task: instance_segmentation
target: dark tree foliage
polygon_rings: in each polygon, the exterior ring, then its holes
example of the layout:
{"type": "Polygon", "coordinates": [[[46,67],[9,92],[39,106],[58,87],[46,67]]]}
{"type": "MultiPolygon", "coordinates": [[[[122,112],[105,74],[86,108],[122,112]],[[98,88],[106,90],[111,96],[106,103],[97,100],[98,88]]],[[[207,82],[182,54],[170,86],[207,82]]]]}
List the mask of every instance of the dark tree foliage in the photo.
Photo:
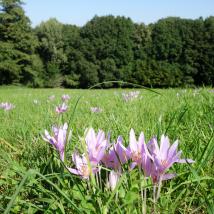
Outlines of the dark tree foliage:
{"type": "Polygon", "coordinates": [[[37,44],[37,39],[32,30],[30,26],[30,20],[26,17],[22,8],[22,2],[19,0],[1,0],[0,3],[0,84],[6,84],[19,83],[32,86],[41,86],[41,78],[43,70],[43,66],[41,61],[35,51],[35,48],[37,44]]]}
{"type": "MultiPolygon", "coordinates": [[[[87,88],[101,82],[120,80],[152,87],[170,87],[207,85],[212,86],[214,83],[214,17],[193,19],[184,19],[177,17],[170,17],[162,19],[153,24],[147,26],[142,23],[136,24],[129,18],[119,16],[115,17],[111,15],[100,17],[96,16],[82,27],[78,27],[74,25],[63,24],[53,18],[43,22],[33,30],[30,25],[30,20],[26,17],[23,9],[21,0],[0,0],[0,85],[5,84],[20,84],[35,87],[54,87],[87,88]]],[[[119,85],[109,82],[104,85],[104,87],[115,87],[119,85]]]]}
{"type": "MultiPolygon", "coordinates": [[[[95,76],[98,71],[98,81],[101,82],[113,80],[118,80],[131,81],[132,78],[130,78],[132,70],[134,63],[134,49],[136,45],[137,47],[136,40],[138,39],[140,40],[138,49],[136,50],[140,56],[143,51],[141,48],[144,38],[139,38],[145,32],[141,33],[140,28],[136,30],[135,24],[129,18],[121,17],[107,16],[103,17],[99,17],[95,16],[92,20],[88,22],[85,26],[81,28],[80,33],[80,37],[81,41],[80,45],[80,49],[83,54],[84,58],[88,61],[92,63],[97,66],[97,71],[95,73],[95,70],[91,71],[95,76]],[[137,30],[139,30],[139,35],[137,35],[137,30]]],[[[109,83],[104,86],[108,87],[112,87],[114,85],[109,83]]]]}
{"type": "Polygon", "coordinates": [[[67,57],[64,52],[63,33],[63,24],[62,24],[55,19],[50,19],[46,22],[42,22],[39,26],[36,27],[35,31],[37,36],[39,40],[39,44],[37,50],[41,58],[42,58],[45,69],[45,73],[44,78],[45,82],[44,86],[49,87],[58,87],[62,85],[63,79],[61,71],[63,64],[67,62],[67,57]]]}
{"type": "Polygon", "coordinates": [[[84,60],[82,53],[79,51],[80,35],[79,37],[80,28],[76,26],[66,24],[68,25],[63,25],[63,30],[62,28],[63,34],[63,41],[64,47],[63,47],[67,60],[62,66],[61,72],[62,72],[64,78],[63,79],[63,83],[62,83],[64,87],[75,88],[81,87],[80,86],[80,81],[79,83],[80,77],[80,72],[79,67],[77,62],[80,60],[84,60]]]}

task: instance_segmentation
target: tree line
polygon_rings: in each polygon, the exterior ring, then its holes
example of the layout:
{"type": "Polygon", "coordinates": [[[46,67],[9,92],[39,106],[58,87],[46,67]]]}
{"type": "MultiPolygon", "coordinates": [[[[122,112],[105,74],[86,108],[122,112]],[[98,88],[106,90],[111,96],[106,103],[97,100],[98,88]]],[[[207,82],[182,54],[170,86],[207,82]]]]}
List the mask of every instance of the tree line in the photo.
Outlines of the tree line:
{"type": "MultiPolygon", "coordinates": [[[[0,0],[0,85],[14,84],[19,85],[25,85],[31,87],[57,87],[80,88],[87,88],[100,82],[109,81],[120,80],[151,87],[168,87],[189,86],[214,85],[214,15],[205,19],[199,18],[194,20],[190,19],[184,19],[177,17],[168,17],[159,20],[155,23],[147,25],[134,23],[131,19],[121,16],[96,16],[89,21],[84,26],[80,27],[73,25],[61,23],[54,18],[48,20],[33,28],[31,26],[30,20],[25,14],[21,0],[0,0]]],[[[105,87],[115,87],[119,84],[109,82],[105,87]]]]}

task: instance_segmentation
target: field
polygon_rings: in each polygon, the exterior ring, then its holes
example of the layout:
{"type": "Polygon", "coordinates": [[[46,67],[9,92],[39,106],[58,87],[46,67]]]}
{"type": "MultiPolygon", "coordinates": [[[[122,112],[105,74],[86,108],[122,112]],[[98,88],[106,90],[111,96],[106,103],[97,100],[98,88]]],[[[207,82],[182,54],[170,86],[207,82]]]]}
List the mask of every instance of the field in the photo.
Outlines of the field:
{"type": "Polygon", "coordinates": [[[53,89],[30,89],[16,88],[0,88],[0,102],[10,102],[16,106],[9,111],[0,110],[0,213],[133,213],[131,214],[144,212],[151,213],[214,213],[214,94],[212,90],[206,88],[196,89],[176,89],[148,90],[144,89],[78,90],[53,89]],[[177,138],[179,142],[179,150],[182,150],[182,158],[192,158],[196,163],[179,164],[175,163],[168,172],[176,172],[177,176],[171,180],[163,181],[159,197],[155,202],[153,196],[153,185],[151,179],[145,180],[138,169],[127,170],[127,165],[114,190],[109,189],[106,184],[105,170],[104,168],[98,182],[93,177],[87,180],[75,175],[70,174],[61,163],[56,150],[53,149],[49,143],[44,141],[42,137],[46,128],[51,135],[51,128],[53,124],[61,125],[66,122],[72,130],[72,137],[66,148],[66,165],[72,166],[71,156],[74,149],[83,152],[82,144],[84,140],[85,130],[90,127],[94,128],[96,132],[100,129],[106,133],[111,132],[111,142],[115,141],[120,134],[123,138],[123,144],[127,147],[129,143],[129,132],[132,127],[138,137],[143,130],[147,142],[155,135],[159,140],[162,134],[169,136],[171,145],[177,138]],[[55,112],[55,107],[62,103],[61,98],[62,94],[68,94],[71,98],[68,102],[68,111],[60,115],[55,112]],[[122,92],[141,91],[138,97],[128,101],[123,100],[122,92]],[[99,107],[100,112],[92,112],[90,107],[99,107]],[[55,99],[49,100],[50,95],[55,95],[55,99]],[[142,190],[148,194],[142,196],[142,190]]]}

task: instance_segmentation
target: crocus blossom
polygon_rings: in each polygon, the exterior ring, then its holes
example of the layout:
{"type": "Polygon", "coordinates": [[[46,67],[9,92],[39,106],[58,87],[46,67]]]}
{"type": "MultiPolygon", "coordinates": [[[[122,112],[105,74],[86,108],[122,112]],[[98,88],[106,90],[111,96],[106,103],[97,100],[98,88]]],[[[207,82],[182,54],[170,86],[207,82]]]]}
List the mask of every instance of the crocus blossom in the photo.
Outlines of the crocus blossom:
{"type": "Polygon", "coordinates": [[[169,138],[166,136],[162,135],[161,138],[160,147],[158,146],[157,139],[153,137],[147,145],[153,159],[153,166],[151,166],[151,175],[153,178],[153,180],[157,180],[158,177],[162,177],[162,180],[165,180],[170,179],[176,175],[174,174],[165,174],[168,169],[175,163],[194,163],[194,161],[190,159],[180,159],[180,157],[182,152],[181,151],[177,152],[178,143],[177,139],[170,147],[169,138]]]}
{"type": "Polygon", "coordinates": [[[85,140],[87,146],[87,150],[89,158],[90,161],[96,164],[98,164],[103,157],[108,144],[107,140],[105,137],[105,133],[101,130],[98,131],[97,136],[93,128],[90,128],[87,133],[85,140]]]}
{"type": "Polygon", "coordinates": [[[44,140],[54,146],[54,148],[58,151],[60,155],[60,158],[63,162],[64,160],[64,156],[66,143],[70,140],[71,135],[71,131],[69,132],[68,139],[67,138],[67,132],[68,126],[66,122],[63,126],[59,127],[54,126],[52,127],[52,131],[54,135],[52,137],[46,129],[43,138],[44,140]]]}
{"type": "Polygon", "coordinates": [[[99,107],[91,107],[90,110],[91,108],[91,112],[96,113],[101,113],[103,110],[99,107]]]}
{"type": "Polygon", "coordinates": [[[118,182],[121,175],[121,173],[119,172],[117,172],[113,170],[109,173],[109,179],[107,185],[112,191],[114,190],[118,182]]]}
{"type": "Polygon", "coordinates": [[[95,174],[99,169],[97,167],[90,163],[89,162],[84,154],[81,156],[79,155],[75,152],[72,156],[72,160],[76,167],[77,168],[73,168],[67,167],[67,169],[73,174],[75,174],[80,176],[84,179],[89,179],[89,178],[91,174],[95,174]]]}
{"type": "Polygon", "coordinates": [[[3,103],[1,103],[0,106],[0,108],[5,109],[3,110],[7,111],[11,110],[16,107],[12,104],[7,102],[3,103]]]}
{"type": "Polygon", "coordinates": [[[102,161],[106,167],[112,168],[113,169],[117,171],[120,171],[123,163],[124,165],[129,159],[130,154],[129,153],[128,149],[124,147],[124,145],[122,143],[123,140],[122,137],[119,136],[115,145],[115,143],[111,146],[109,150],[103,157],[102,161]]]}
{"type": "Polygon", "coordinates": [[[133,91],[126,93],[122,93],[122,97],[125,102],[131,101],[137,98],[138,98],[138,97],[140,93],[139,91],[133,91]]]}
{"type": "MultiPolygon", "coordinates": [[[[182,151],[177,151],[178,145],[178,141],[176,141],[171,145],[167,136],[161,135],[160,147],[155,137],[153,137],[146,145],[143,132],[141,132],[137,141],[133,128],[130,130],[129,145],[127,149],[123,144],[123,140],[121,136],[118,137],[116,143],[109,144],[110,139],[105,137],[105,133],[100,129],[97,134],[92,127],[87,130],[85,138],[86,148],[85,154],[80,155],[75,152],[72,156],[72,159],[75,166],[74,168],[68,167],[66,168],[72,173],[80,176],[84,179],[89,179],[91,174],[95,174],[101,170],[100,164],[102,164],[106,167],[111,169],[107,179],[107,183],[108,187],[114,190],[119,179],[124,169],[123,165],[131,161],[130,170],[137,166],[142,169],[144,176],[148,179],[150,176],[154,185],[164,180],[172,179],[176,174],[167,172],[174,163],[193,163],[194,161],[190,159],[182,159],[180,158],[182,151]]],[[[53,145],[60,155],[61,160],[64,161],[65,149],[68,125],[65,123],[63,127],[53,127],[52,130],[55,136],[51,136],[46,129],[43,139],[53,145]]]]}
{"type": "Polygon", "coordinates": [[[69,100],[70,98],[71,97],[67,94],[63,94],[65,95],[62,95],[61,99],[62,97],[62,101],[64,101],[64,102],[69,100]]]}
{"type": "Polygon", "coordinates": [[[143,132],[142,131],[137,142],[135,135],[133,128],[132,130],[131,128],[130,135],[129,147],[128,149],[130,153],[130,157],[132,160],[131,168],[133,168],[137,165],[139,166],[143,165],[143,168],[146,168],[147,166],[147,160],[148,158],[152,159],[152,158],[148,151],[147,147],[145,143],[144,136],[143,132]]]}
{"type": "Polygon", "coordinates": [[[60,114],[66,112],[68,108],[68,106],[64,103],[56,107],[56,113],[60,114]]]}

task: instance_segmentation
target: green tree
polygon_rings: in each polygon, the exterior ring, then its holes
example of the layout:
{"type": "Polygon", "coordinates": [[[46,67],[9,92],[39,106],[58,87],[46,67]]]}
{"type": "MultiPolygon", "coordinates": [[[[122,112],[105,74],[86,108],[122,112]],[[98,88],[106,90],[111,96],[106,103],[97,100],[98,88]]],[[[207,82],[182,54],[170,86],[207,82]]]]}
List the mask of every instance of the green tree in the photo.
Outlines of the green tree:
{"type": "Polygon", "coordinates": [[[75,88],[79,87],[80,83],[79,84],[80,72],[78,69],[78,61],[82,59],[83,57],[82,53],[79,51],[80,37],[80,28],[74,25],[70,25],[66,24],[67,25],[63,25],[63,38],[64,48],[64,52],[67,58],[67,60],[63,65],[61,69],[61,71],[63,75],[63,86],[71,88],[75,88]]]}
{"type": "Polygon", "coordinates": [[[42,63],[37,66],[33,66],[35,59],[39,57],[35,55],[35,48],[37,44],[37,39],[32,30],[30,26],[30,20],[26,17],[23,9],[22,8],[22,2],[19,0],[1,0],[0,3],[0,53],[1,57],[0,64],[0,70],[1,78],[0,80],[1,84],[21,83],[23,84],[37,86],[38,84],[38,78],[41,74],[42,68],[42,63]]]}
{"type": "MultiPolygon", "coordinates": [[[[196,84],[201,85],[214,85],[214,17],[212,16],[204,20],[203,24],[204,25],[200,28],[204,30],[199,32],[201,33],[197,33],[196,32],[197,36],[195,39],[195,43],[197,46],[198,53],[196,61],[197,71],[197,75],[196,73],[195,80],[196,84]]],[[[196,28],[196,30],[201,30],[198,28],[196,28]]]]}
{"type": "Polygon", "coordinates": [[[121,17],[108,16],[100,17],[96,16],[80,29],[80,38],[81,40],[80,45],[80,49],[85,59],[96,66],[98,66],[99,77],[99,81],[116,80],[124,80],[128,75],[122,73],[128,71],[124,68],[130,67],[130,64],[133,63],[134,57],[133,46],[133,36],[135,32],[135,27],[133,22],[129,18],[121,17]],[[106,65],[106,61],[110,62],[109,66],[106,65]],[[112,66],[112,70],[108,68],[112,66]]]}
{"type": "Polygon", "coordinates": [[[39,41],[39,45],[37,49],[39,54],[41,57],[44,63],[46,73],[45,74],[45,86],[50,87],[57,87],[62,85],[63,79],[61,71],[63,66],[63,64],[67,62],[67,58],[65,53],[64,52],[63,31],[63,24],[59,22],[55,19],[49,19],[48,21],[44,22],[43,22],[38,26],[36,27],[35,31],[38,37],[39,41]]]}

